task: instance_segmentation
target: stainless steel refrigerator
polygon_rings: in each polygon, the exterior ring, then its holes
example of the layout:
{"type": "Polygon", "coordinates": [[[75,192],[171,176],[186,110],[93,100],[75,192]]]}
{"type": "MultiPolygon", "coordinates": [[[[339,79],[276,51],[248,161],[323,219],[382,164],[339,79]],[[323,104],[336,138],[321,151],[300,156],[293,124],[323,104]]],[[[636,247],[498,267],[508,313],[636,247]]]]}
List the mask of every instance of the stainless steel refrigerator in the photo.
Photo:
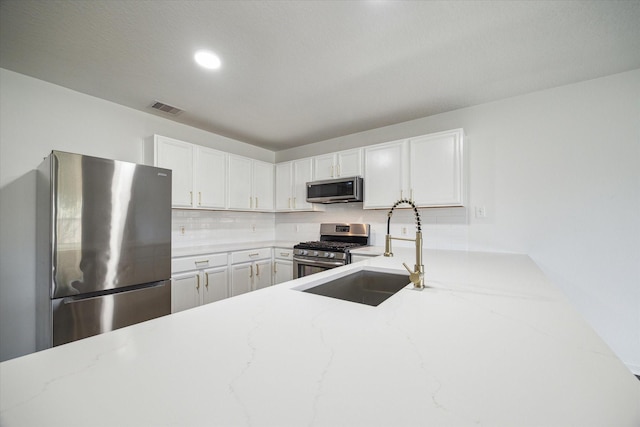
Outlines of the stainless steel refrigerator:
{"type": "Polygon", "coordinates": [[[37,189],[37,269],[36,273],[37,321],[37,350],[59,345],[169,314],[171,309],[171,170],[57,151],[53,151],[38,168],[37,189]]]}

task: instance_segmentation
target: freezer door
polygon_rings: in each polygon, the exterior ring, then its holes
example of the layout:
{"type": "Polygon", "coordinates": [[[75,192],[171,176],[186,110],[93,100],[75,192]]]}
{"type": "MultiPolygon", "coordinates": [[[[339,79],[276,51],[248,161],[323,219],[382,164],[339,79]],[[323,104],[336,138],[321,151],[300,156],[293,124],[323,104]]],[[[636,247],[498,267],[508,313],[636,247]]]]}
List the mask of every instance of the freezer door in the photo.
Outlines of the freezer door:
{"type": "Polygon", "coordinates": [[[51,154],[52,265],[51,298],[56,298],[102,291],[168,279],[171,274],[171,170],[55,151],[51,154]]]}
{"type": "Polygon", "coordinates": [[[169,314],[171,310],[171,286],[170,279],[134,289],[91,298],[69,297],[52,300],[52,318],[53,322],[52,335],[52,345],[56,346],[80,339],[110,331],[169,314]]]}

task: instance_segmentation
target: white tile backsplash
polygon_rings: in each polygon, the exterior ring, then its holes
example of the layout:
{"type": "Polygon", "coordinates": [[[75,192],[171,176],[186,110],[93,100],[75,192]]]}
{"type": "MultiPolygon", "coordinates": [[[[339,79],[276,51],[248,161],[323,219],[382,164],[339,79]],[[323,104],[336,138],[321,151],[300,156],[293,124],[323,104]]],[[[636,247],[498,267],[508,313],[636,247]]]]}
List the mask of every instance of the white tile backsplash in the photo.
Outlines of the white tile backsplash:
{"type": "MultiPolygon", "coordinates": [[[[262,213],[226,211],[185,210],[172,210],[172,243],[174,248],[218,244],[276,240],[295,241],[319,240],[319,223],[336,222],[368,223],[371,227],[370,244],[384,246],[388,210],[363,210],[361,203],[326,205],[325,210],[320,212],[262,213]]],[[[424,242],[424,248],[468,250],[468,214],[466,208],[432,208],[419,210],[421,218],[424,242]]],[[[396,209],[391,220],[391,234],[400,237],[414,238],[415,233],[415,215],[412,209],[396,209]]],[[[413,242],[393,241],[394,246],[407,247],[413,246],[413,242]]]]}
{"type": "Polygon", "coordinates": [[[233,211],[180,210],[173,209],[172,214],[172,247],[177,248],[206,245],[260,241],[275,240],[274,213],[241,212],[233,211]]]}

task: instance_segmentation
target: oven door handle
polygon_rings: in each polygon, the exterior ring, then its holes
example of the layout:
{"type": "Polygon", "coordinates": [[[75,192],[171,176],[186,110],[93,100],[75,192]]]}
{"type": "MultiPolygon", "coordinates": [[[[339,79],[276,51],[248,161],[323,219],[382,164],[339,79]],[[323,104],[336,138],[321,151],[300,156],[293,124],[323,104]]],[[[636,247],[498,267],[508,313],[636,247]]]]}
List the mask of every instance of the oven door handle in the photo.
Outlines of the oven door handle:
{"type": "Polygon", "coordinates": [[[327,266],[325,267],[332,266],[339,267],[345,265],[345,263],[341,261],[316,261],[308,259],[302,258],[293,257],[293,261],[299,264],[303,264],[317,266],[327,266]]]}

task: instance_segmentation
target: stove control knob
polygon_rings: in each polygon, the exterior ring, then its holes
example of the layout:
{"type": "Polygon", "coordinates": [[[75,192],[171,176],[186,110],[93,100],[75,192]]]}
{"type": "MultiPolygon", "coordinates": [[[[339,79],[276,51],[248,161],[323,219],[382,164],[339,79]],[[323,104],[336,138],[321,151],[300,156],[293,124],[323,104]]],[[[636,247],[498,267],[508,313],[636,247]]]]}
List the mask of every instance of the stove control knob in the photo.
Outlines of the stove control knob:
{"type": "Polygon", "coordinates": [[[326,255],[330,258],[335,258],[335,253],[329,253],[326,255]]]}
{"type": "Polygon", "coordinates": [[[313,256],[318,256],[318,251],[314,251],[313,254],[313,256]]]}
{"type": "Polygon", "coordinates": [[[330,253],[326,252],[324,253],[324,257],[326,257],[326,258],[330,257],[330,253]]]}
{"type": "Polygon", "coordinates": [[[307,255],[308,253],[308,251],[306,250],[301,250],[301,255],[307,255]]]}

